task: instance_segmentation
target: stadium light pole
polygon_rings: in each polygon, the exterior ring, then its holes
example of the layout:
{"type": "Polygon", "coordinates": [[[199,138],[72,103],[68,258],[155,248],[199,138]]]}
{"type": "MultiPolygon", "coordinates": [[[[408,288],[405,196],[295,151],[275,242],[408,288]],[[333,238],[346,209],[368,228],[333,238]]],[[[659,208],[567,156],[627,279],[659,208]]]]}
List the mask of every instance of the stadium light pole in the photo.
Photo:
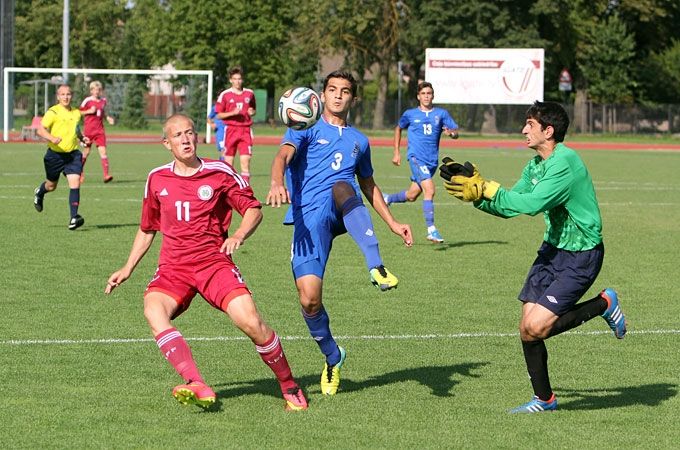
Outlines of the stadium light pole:
{"type": "MultiPolygon", "coordinates": [[[[62,69],[68,69],[69,51],[69,37],[70,15],[70,0],[63,0],[63,10],[62,33],[62,69]]],[[[62,75],[64,84],[68,82],[68,73],[64,72],[62,75]]]]}

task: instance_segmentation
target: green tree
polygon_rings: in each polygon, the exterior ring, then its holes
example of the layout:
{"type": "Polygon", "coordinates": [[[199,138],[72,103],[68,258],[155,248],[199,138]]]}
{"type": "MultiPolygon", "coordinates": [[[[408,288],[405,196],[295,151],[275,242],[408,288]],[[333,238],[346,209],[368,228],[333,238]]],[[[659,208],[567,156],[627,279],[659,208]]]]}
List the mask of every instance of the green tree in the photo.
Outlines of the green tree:
{"type": "Polygon", "coordinates": [[[635,42],[633,37],[627,30],[625,25],[615,13],[607,18],[604,23],[592,26],[586,36],[577,58],[577,63],[586,80],[589,94],[594,101],[604,103],[633,103],[633,91],[636,86],[631,67],[635,56],[635,42]]]}

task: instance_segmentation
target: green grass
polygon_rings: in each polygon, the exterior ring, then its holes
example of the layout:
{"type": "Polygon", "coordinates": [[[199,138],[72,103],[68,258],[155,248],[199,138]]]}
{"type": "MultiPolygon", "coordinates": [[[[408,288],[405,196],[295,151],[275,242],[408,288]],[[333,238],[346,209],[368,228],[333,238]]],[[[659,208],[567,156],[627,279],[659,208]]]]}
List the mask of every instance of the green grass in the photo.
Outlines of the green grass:
{"type": "MultiPolygon", "coordinates": [[[[169,153],[159,145],[111,145],[109,151],[115,182],[104,186],[96,155],[88,163],[80,210],[87,224],[76,232],[67,231],[68,214],[66,182],[47,197],[42,215],[32,210],[32,190],[43,179],[42,144],[0,144],[0,180],[2,251],[0,337],[0,369],[4,398],[0,414],[5,445],[9,448],[401,448],[604,448],[672,448],[680,442],[677,364],[680,359],[678,259],[680,211],[680,152],[581,151],[595,181],[603,217],[607,253],[603,270],[591,294],[608,285],[618,290],[632,330],[624,341],[617,341],[599,317],[572,332],[548,341],[552,382],[561,405],[557,413],[517,417],[506,412],[532,395],[516,331],[520,310],[516,296],[542,238],[542,217],[505,220],[489,216],[438,191],[435,216],[446,243],[437,247],[426,242],[420,203],[392,207],[395,217],[412,224],[417,243],[409,250],[381,223],[375,223],[385,263],[402,280],[398,290],[382,294],[371,287],[361,254],[347,235],[336,239],[325,282],[325,301],[336,337],[349,351],[340,394],[323,399],[317,384],[323,361],[301,318],[289,266],[290,228],[279,225],[284,211],[266,208],[263,224],[235,257],[266,320],[280,333],[292,368],[310,398],[310,410],[298,414],[284,413],[276,382],[253,348],[224,316],[197,298],[191,309],[174,323],[190,341],[197,363],[219,396],[217,407],[207,413],[178,405],[169,393],[179,378],[160,355],[142,315],[142,291],[156,266],[158,241],[130,280],[107,298],[103,293],[107,276],[125,262],[138,222],[147,171],[168,161],[169,153]]],[[[530,150],[474,149],[456,150],[455,158],[476,161],[483,174],[510,186],[531,154],[530,150]]],[[[390,148],[373,149],[376,181],[388,192],[406,187],[407,167],[393,168],[390,148]]],[[[252,182],[258,198],[265,199],[273,147],[256,148],[252,182]]],[[[203,154],[214,156],[213,146],[203,146],[203,154]]]]}

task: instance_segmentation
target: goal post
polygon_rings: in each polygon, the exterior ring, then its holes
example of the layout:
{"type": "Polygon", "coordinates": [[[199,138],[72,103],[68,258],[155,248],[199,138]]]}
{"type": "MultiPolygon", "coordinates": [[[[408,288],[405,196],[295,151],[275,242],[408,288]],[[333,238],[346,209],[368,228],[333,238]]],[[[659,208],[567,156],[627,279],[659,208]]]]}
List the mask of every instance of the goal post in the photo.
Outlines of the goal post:
{"type": "MultiPolygon", "coordinates": [[[[48,74],[60,76],[67,74],[97,75],[134,75],[157,76],[168,77],[169,80],[175,79],[180,76],[198,76],[207,78],[206,95],[205,115],[202,119],[208,116],[212,106],[213,98],[213,72],[210,70],[189,70],[117,69],[93,69],[87,68],[83,69],[71,68],[42,68],[20,67],[4,67],[3,72],[3,139],[6,143],[9,139],[9,119],[13,112],[14,105],[10,103],[10,84],[13,79],[13,74],[18,73],[43,74],[48,74]]],[[[206,122],[206,142],[211,142],[211,127],[206,122]]]]}

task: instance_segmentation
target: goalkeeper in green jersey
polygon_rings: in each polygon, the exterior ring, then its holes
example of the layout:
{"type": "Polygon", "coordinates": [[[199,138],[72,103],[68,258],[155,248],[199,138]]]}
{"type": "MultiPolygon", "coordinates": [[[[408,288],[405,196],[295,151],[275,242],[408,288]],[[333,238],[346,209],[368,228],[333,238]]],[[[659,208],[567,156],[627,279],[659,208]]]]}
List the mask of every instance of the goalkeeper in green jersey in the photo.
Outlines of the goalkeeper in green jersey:
{"type": "Polygon", "coordinates": [[[544,340],[580,325],[598,315],[603,317],[618,339],[622,339],[626,333],[626,322],[615,290],[607,288],[590,300],[577,303],[593,284],[600,271],[604,256],[601,216],[591,177],[579,154],[562,144],[570,121],[566,112],[557,102],[537,102],[528,109],[522,133],[526,138],[527,146],[538,154],[527,163],[520,178],[511,189],[505,189],[496,182],[482,178],[476,166],[470,163],[460,164],[446,157],[440,169],[448,193],[464,201],[472,202],[477,209],[504,218],[525,214],[533,216],[543,212],[546,225],[543,241],[518,298],[522,303],[522,316],[519,328],[525,360],[535,395],[529,402],[511,410],[512,413],[532,413],[557,409],[557,402],[550,384],[547,365],[548,355],[544,340]]]}

